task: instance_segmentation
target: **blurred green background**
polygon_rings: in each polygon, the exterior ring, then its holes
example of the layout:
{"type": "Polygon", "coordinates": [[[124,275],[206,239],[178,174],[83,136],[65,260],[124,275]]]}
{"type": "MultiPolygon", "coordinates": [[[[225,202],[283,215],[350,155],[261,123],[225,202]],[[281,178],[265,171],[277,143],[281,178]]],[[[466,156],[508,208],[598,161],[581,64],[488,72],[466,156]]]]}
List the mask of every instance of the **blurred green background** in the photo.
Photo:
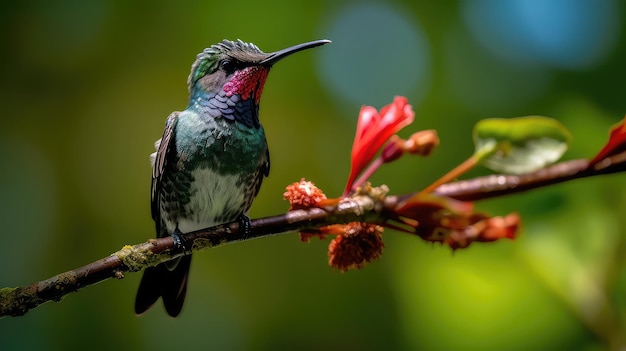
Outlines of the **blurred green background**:
{"type": "MultiPolygon", "coordinates": [[[[539,114],[554,117],[570,128],[575,138],[566,158],[591,157],[603,146],[610,126],[623,118],[626,51],[623,2],[616,0],[494,0],[424,1],[311,1],[165,2],[95,1],[5,1],[0,12],[0,103],[4,111],[0,131],[0,222],[3,226],[0,287],[26,285],[106,256],[126,244],[139,243],[154,235],[149,209],[150,172],[148,158],[170,112],[187,106],[186,77],[197,52],[224,38],[249,40],[268,52],[312,39],[331,38],[333,44],[298,54],[276,65],[265,86],[260,112],[272,153],[272,170],[250,212],[251,218],[279,214],[289,207],[282,199],[283,187],[306,176],[332,196],[341,195],[349,169],[349,153],[359,108],[363,103],[380,108],[398,95],[406,95],[416,111],[416,122],[403,132],[405,136],[419,129],[437,128],[442,144],[429,159],[405,158],[382,168],[372,179],[374,184],[386,183],[394,194],[419,190],[471,154],[471,126],[481,118],[539,114]]],[[[309,350],[603,350],[619,346],[626,309],[626,195],[625,174],[578,181],[478,204],[478,208],[498,216],[519,210],[525,228],[519,240],[476,245],[457,252],[394,231],[386,231],[384,256],[363,270],[343,274],[327,267],[326,240],[302,244],[295,233],[217,248],[195,256],[185,309],[178,319],[167,318],[160,304],[139,319],[132,310],[140,274],[129,274],[122,281],[107,281],[66,297],[61,303],[47,303],[24,316],[0,320],[0,350],[122,349],[309,350]]],[[[488,174],[480,168],[467,177],[488,174]]]]}

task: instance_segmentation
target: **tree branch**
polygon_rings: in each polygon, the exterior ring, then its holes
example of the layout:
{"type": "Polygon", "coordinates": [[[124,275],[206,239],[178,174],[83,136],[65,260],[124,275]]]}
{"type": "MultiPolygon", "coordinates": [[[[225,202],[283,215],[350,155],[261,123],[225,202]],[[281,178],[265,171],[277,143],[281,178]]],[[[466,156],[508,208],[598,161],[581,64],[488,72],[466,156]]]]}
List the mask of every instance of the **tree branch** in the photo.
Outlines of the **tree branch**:
{"type": "MultiPolygon", "coordinates": [[[[66,295],[82,288],[111,278],[122,279],[126,272],[136,272],[186,254],[175,247],[173,238],[150,239],[146,242],[132,246],[126,246],[109,256],[79,268],[65,272],[45,280],[23,287],[0,289],[0,317],[9,316],[20,316],[47,301],[59,301],[66,295]]],[[[290,211],[284,214],[251,220],[248,234],[240,232],[238,221],[184,234],[181,237],[185,243],[190,243],[187,254],[226,244],[290,232],[311,231],[332,224],[340,224],[358,221],[379,224],[385,221],[385,213],[393,209],[400,203],[414,194],[397,195],[381,198],[365,195],[358,195],[340,202],[335,206],[290,211]]],[[[589,168],[589,161],[582,159],[562,162],[533,173],[518,176],[506,175],[493,175],[445,184],[435,189],[434,193],[438,195],[466,201],[473,201],[503,196],[580,178],[624,171],[626,167],[626,152],[609,157],[589,168]]]]}
{"type": "Polygon", "coordinates": [[[626,170],[626,151],[607,158],[589,168],[588,159],[579,159],[561,162],[532,173],[520,175],[506,175],[498,174],[485,176],[463,181],[448,183],[437,188],[434,192],[439,195],[466,201],[474,201],[507,195],[564,182],[571,180],[593,176],[622,172],[626,170]]]}

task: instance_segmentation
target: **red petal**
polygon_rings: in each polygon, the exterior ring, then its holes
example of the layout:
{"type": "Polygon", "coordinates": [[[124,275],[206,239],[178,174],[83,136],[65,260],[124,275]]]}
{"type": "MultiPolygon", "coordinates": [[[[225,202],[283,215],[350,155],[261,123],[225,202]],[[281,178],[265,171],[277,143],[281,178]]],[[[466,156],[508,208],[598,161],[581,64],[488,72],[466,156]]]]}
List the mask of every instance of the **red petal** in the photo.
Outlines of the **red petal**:
{"type": "Polygon", "coordinates": [[[404,127],[413,122],[414,117],[414,113],[411,106],[407,102],[406,97],[395,97],[393,103],[382,108],[379,115],[374,108],[369,106],[365,106],[361,108],[351,155],[351,170],[346,187],[345,193],[349,192],[355,179],[370,162],[388,139],[404,127]]]}
{"type": "Polygon", "coordinates": [[[358,120],[357,124],[357,128],[355,136],[355,143],[362,138],[366,131],[368,131],[371,125],[378,123],[379,117],[378,111],[374,107],[370,106],[363,106],[360,111],[358,120]]]}
{"type": "Polygon", "coordinates": [[[619,123],[615,125],[611,128],[610,136],[609,140],[602,150],[590,161],[589,167],[590,167],[607,158],[608,157],[615,155],[624,151],[626,151],[626,115],[624,119],[619,123]]]}

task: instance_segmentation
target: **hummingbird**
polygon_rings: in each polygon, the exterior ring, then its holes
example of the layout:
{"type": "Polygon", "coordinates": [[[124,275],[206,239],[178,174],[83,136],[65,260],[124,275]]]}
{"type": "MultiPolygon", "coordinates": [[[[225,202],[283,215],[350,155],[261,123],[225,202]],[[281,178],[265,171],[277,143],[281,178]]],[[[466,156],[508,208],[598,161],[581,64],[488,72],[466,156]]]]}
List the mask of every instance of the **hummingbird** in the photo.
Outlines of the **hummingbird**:
{"type": "MultiPolygon", "coordinates": [[[[171,113],[167,119],[162,137],[155,144],[156,152],[150,155],[152,170],[151,195],[151,212],[156,228],[157,237],[173,236],[175,244],[181,246],[180,234],[238,220],[244,229],[249,227],[248,211],[270,169],[270,157],[264,130],[259,120],[259,105],[265,81],[273,64],[296,52],[326,44],[330,40],[320,40],[304,43],[271,53],[264,53],[256,45],[239,40],[235,41],[224,40],[203,50],[192,65],[188,79],[189,101],[185,110],[171,113]]],[[[166,312],[173,317],[178,316],[182,309],[186,294],[191,255],[187,255],[146,269],[141,280],[135,300],[135,314],[144,314],[161,296],[166,312]]]]}

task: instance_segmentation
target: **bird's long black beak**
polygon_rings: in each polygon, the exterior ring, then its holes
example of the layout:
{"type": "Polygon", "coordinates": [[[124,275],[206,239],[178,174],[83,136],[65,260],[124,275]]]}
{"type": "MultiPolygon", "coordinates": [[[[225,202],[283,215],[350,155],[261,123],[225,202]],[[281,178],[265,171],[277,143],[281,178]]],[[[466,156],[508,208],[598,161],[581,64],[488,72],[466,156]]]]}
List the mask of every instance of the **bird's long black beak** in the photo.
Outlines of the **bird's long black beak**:
{"type": "Polygon", "coordinates": [[[258,63],[263,65],[270,66],[282,59],[294,53],[311,48],[323,45],[332,42],[329,40],[323,39],[304,43],[289,47],[269,54],[269,56],[260,62],[258,63]]]}

